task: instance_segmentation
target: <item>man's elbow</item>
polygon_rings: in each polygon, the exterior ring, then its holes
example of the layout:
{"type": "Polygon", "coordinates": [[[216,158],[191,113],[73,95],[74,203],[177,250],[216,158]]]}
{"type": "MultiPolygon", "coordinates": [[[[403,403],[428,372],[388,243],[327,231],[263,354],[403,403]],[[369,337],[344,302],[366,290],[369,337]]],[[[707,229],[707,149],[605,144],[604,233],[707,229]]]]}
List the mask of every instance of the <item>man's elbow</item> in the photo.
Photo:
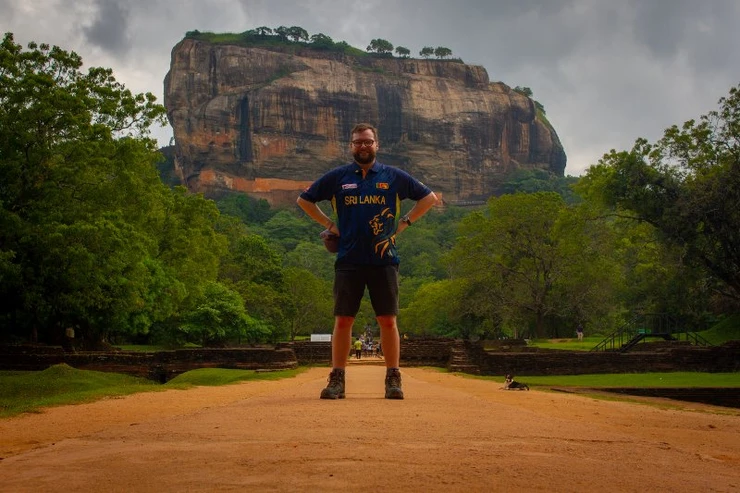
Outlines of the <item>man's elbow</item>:
{"type": "Polygon", "coordinates": [[[296,200],[296,203],[301,209],[306,210],[306,208],[310,202],[306,200],[299,196],[296,200]]]}
{"type": "Polygon", "coordinates": [[[425,197],[425,201],[429,204],[430,207],[436,205],[438,202],[438,198],[434,192],[432,191],[425,197]]]}

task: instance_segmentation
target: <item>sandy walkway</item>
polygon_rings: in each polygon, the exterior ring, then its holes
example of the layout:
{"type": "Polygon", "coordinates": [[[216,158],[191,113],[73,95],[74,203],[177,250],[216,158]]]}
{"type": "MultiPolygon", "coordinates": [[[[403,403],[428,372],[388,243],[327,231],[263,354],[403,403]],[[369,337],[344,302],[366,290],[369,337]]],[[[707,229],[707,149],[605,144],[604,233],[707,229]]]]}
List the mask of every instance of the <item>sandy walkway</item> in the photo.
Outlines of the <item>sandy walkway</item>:
{"type": "Polygon", "coordinates": [[[728,409],[688,404],[677,410],[624,402],[599,401],[574,394],[499,391],[500,384],[422,369],[403,369],[406,401],[383,400],[383,367],[353,365],[347,373],[347,400],[322,402],[317,397],[326,380],[327,369],[312,369],[290,380],[142,394],[83,405],[54,408],[44,412],[0,421],[0,491],[128,491],[426,491],[602,491],[680,491],[685,492],[740,491],[740,413],[728,409]]]}

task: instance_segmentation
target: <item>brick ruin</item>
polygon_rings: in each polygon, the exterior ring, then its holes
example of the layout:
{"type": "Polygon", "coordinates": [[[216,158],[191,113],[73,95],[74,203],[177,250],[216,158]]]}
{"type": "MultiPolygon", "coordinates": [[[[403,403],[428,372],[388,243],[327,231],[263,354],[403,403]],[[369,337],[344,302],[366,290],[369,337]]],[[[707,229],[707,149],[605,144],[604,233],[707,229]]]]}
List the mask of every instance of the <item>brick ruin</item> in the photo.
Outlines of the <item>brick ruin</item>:
{"type": "MultiPolygon", "coordinates": [[[[519,376],[536,375],[567,375],[613,373],[690,371],[713,372],[740,372],[740,340],[713,347],[697,347],[681,344],[670,346],[660,344],[652,351],[648,349],[651,344],[644,344],[637,350],[625,353],[615,352],[594,352],[538,349],[528,347],[516,341],[473,342],[449,339],[412,339],[401,341],[402,366],[430,366],[474,374],[497,376],[513,373],[519,376]]],[[[331,343],[301,341],[261,347],[183,349],[152,352],[117,351],[113,352],[64,352],[62,348],[18,345],[0,346],[0,370],[42,370],[56,364],[64,363],[75,368],[123,373],[164,382],[183,372],[200,368],[224,368],[254,370],[274,370],[295,368],[301,365],[329,365],[331,360],[331,343]]]]}

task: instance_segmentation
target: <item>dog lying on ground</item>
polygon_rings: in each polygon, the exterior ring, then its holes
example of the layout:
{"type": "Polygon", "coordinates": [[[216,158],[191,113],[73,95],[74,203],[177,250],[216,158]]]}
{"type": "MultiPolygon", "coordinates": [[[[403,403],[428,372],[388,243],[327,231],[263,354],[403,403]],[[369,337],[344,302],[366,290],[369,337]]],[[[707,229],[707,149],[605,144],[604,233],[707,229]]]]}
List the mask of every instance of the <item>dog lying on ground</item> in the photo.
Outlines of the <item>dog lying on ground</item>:
{"type": "Polygon", "coordinates": [[[505,380],[504,387],[501,388],[504,390],[525,390],[529,391],[530,390],[527,384],[521,383],[514,380],[512,374],[507,374],[505,380]]]}

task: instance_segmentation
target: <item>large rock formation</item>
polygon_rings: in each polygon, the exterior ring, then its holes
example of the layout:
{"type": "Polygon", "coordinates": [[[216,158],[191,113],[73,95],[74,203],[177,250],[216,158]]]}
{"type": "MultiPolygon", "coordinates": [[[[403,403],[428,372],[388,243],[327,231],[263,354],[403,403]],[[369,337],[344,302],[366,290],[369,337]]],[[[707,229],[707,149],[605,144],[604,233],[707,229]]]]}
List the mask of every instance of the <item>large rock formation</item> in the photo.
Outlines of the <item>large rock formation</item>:
{"type": "Polygon", "coordinates": [[[210,43],[186,38],[173,48],[170,70],[165,79],[165,104],[175,135],[175,167],[189,189],[210,193],[225,189],[245,192],[273,203],[293,202],[298,193],[326,170],[351,160],[348,145],[350,129],[358,122],[369,122],[378,126],[380,135],[379,161],[406,169],[438,192],[448,204],[481,202],[494,193],[509,172],[522,168],[548,170],[562,177],[567,159],[554,129],[538,115],[533,101],[500,82],[490,83],[485,68],[452,61],[365,57],[355,57],[306,49],[288,53],[262,48],[210,43]]]}

